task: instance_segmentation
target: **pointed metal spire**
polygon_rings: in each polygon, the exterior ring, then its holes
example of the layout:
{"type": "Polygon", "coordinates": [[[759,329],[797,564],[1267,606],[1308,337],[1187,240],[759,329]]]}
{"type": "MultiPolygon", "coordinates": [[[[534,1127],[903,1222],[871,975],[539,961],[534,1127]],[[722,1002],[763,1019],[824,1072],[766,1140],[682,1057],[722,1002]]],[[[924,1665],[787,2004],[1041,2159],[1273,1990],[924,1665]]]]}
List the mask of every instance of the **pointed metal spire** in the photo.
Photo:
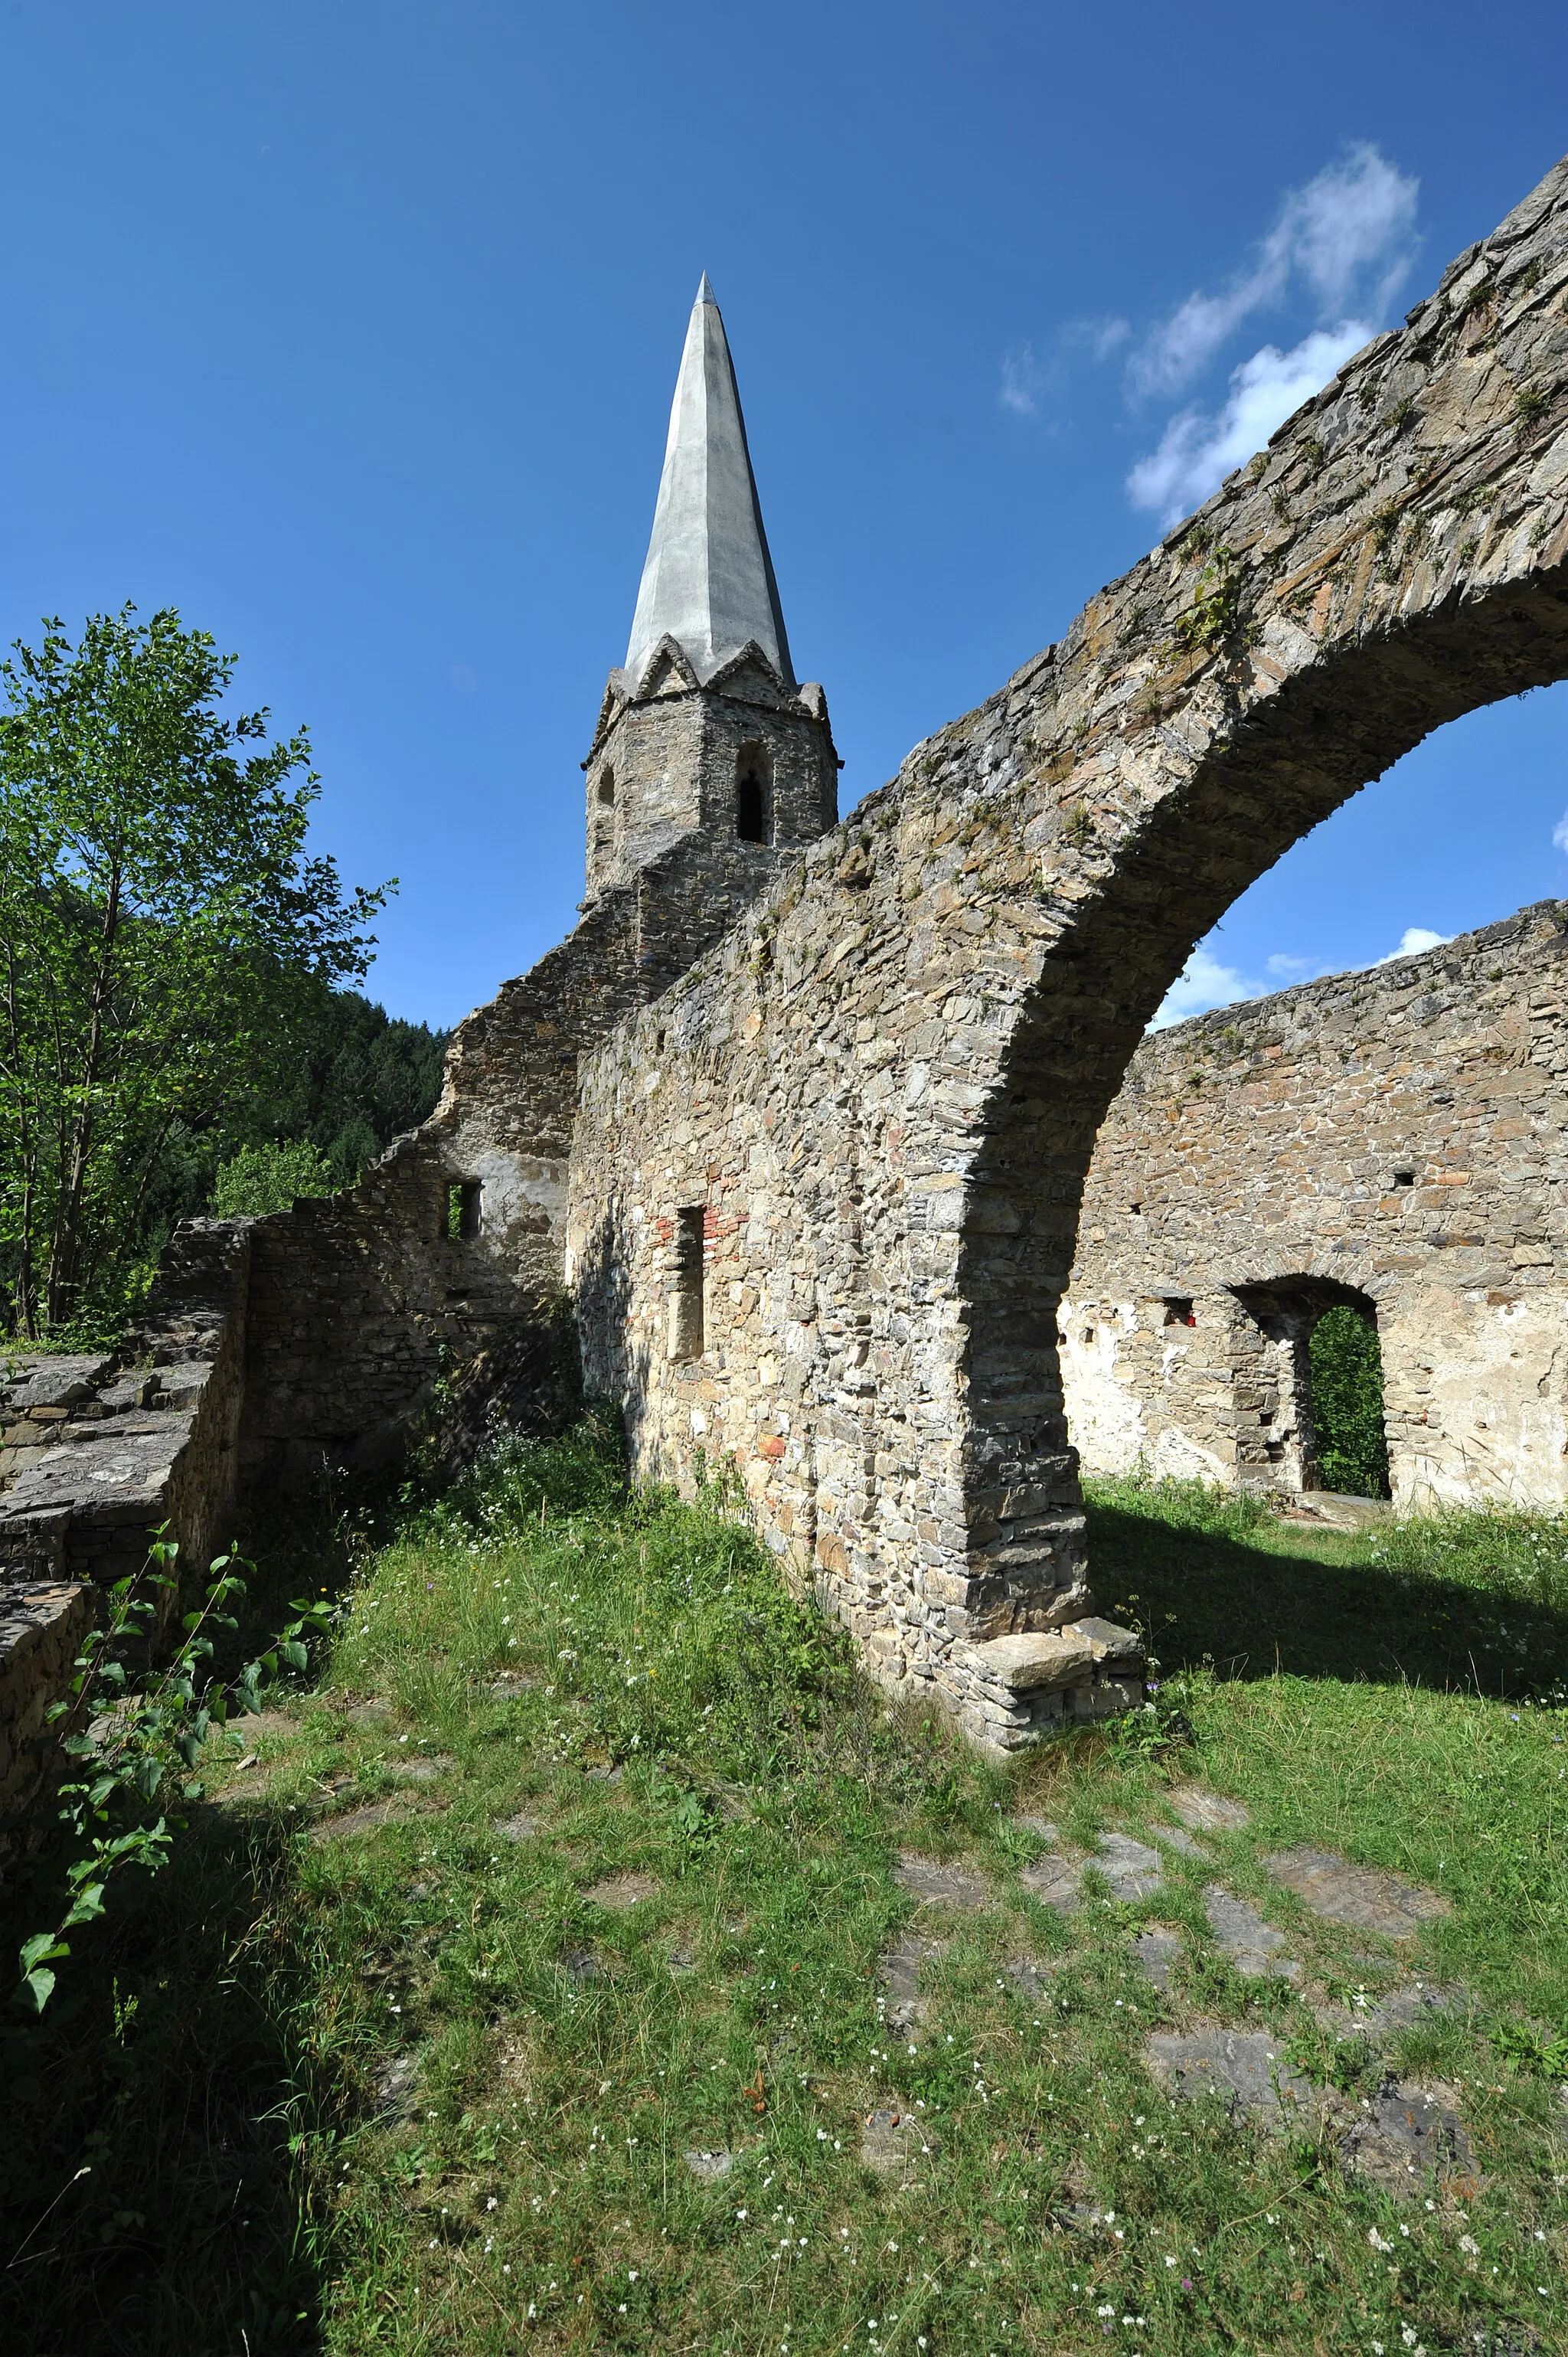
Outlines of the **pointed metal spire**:
{"type": "Polygon", "coordinates": [[[704,272],[691,315],[676,387],[652,533],[643,571],[625,668],[629,683],[639,682],[653,649],[665,634],[675,640],[703,682],[753,639],[791,688],[795,684],[779,597],[752,473],[739,398],[723,322],[704,272]]]}

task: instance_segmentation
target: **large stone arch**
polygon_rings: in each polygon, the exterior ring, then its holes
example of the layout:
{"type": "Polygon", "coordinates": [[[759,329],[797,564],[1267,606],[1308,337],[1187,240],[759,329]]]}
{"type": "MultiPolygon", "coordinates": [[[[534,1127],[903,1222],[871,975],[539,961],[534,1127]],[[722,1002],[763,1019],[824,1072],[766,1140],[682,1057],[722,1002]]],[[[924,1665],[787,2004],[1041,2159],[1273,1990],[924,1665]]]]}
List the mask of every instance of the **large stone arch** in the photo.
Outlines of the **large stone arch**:
{"type": "Polygon", "coordinates": [[[895,781],[813,848],[706,961],[587,1060],[574,1168],[571,1239],[591,1380],[622,1394],[642,1463],[687,1475],[696,1447],[737,1458],[771,1543],[818,1576],[887,1680],[933,1679],[966,1714],[994,1712],[995,1640],[1077,1620],[1089,1607],[1076,1469],[1066,1438],[1055,1330],[1093,1136],[1146,1022],[1197,939],[1289,845],[1439,725],[1479,705],[1568,675],[1568,165],[1563,165],[1393,332],[1370,344],[1200,511],[984,705],[915,750],[895,781]],[[676,1212],[701,1204],[707,1217],[709,1313],[702,1354],[669,1355],[676,1212]]]}

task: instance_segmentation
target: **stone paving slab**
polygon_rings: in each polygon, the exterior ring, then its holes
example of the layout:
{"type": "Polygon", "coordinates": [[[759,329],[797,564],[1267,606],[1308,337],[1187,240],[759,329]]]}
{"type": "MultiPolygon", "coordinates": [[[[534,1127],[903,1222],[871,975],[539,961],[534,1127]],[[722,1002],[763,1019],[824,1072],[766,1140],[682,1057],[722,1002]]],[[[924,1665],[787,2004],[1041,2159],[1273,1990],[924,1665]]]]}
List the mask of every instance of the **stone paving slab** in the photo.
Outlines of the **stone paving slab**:
{"type": "Polygon", "coordinates": [[[916,2172],[922,2160],[928,2160],[940,2149],[940,2140],[928,2130],[919,2115],[902,2105],[887,2105],[874,2110],[864,2122],[861,2142],[862,2161],[880,2175],[908,2178],[916,2172]]]}
{"type": "Polygon", "coordinates": [[[522,1812],[519,1812],[510,1818],[493,1821],[495,1832],[509,1842],[519,1844],[534,1836],[538,1831],[537,1820],[522,1812]]]}
{"type": "Polygon", "coordinates": [[[319,1821],[310,1827],[309,1838],[314,1845],[360,1834],[390,1823],[408,1821],[424,1812],[399,1795],[390,1795],[379,1800],[319,1821]]]}
{"type": "Polygon", "coordinates": [[[1157,1927],[1152,1927],[1139,1934],[1133,1943],[1133,1952],[1140,1965],[1156,1990],[1163,1995],[1168,1993],[1172,1969],[1182,1953],[1183,1944],[1177,1933],[1157,1927]]]}
{"type": "Polygon", "coordinates": [[[1426,1921],[1451,1911],[1448,1900],[1387,1870],[1357,1867],[1333,1853],[1303,1846],[1264,1857],[1263,1864],[1324,1920],[1379,1932],[1395,1941],[1413,1937],[1426,1921]]]}
{"type": "Polygon", "coordinates": [[[684,2154],[685,2164],[693,2176],[704,2182],[715,2181],[729,2174],[734,2165],[734,2155],[728,2150],[689,2149],[684,2154]]]}
{"type": "Polygon", "coordinates": [[[1370,2099],[1338,2144],[1341,2159],[1348,2174],[1370,2181],[1397,2198],[1407,2198],[1423,2188],[1430,2175],[1469,2174],[1474,2170],[1474,2156],[1458,2115],[1444,2099],[1447,2091],[1389,2082],[1370,2099]]]}
{"type": "Polygon", "coordinates": [[[945,1906],[969,1911],[985,1907],[991,1896],[988,1885],[977,1872],[964,1866],[930,1860],[911,1853],[901,1853],[895,1872],[896,1879],[923,1903],[945,1906]]]}
{"type": "Polygon", "coordinates": [[[386,1764],[390,1772],[401,1778],[413,1781],[430,1781],[437,1779],[454,1765],[453,1756],[448,1754],[435,1754],[407,1759],[391,1759],[386,1764]]]}
{"type": "Polygon", "coordinates": [[[1206,1861],[1211,1853],[1185,1830],[1159,1824],[1151,1824],[1148,1828],[1152,1840],[1187,1857],[1206,1861]]]}
{"type": "Polygon", "coordinates": [[[1219,2096],[1235,2119],[1248,2118],[1275,2128],[1310,2116],[1317,2093],[1286,2061],[1283,2042],[1272,2033],[1234,2031],[1211,2023],[1199,2023],[1189,2033],[1156,2032],[1148,2040],[1147,2057],[1153,2074],[1176,2097],[1219,2096]]]}
{"type": "Polygon", "coordinates": [[[1276,1976],[1294,1980],[1299,1977],[1300,1965],[1279,1952],[1285,1948],[1284,1935],[1263,1921],[1250,1905],[1236,1898],[1219,1884],[1209,1884],[1204,1892],[1205,1910],[1217,1941],[1237,1971],[1246,1977],[1276,1976]]]}
{"type": "Polygon", "coordinates": [[[924,2019],[927,2008],[918,1986],[921,1968],[942,1955],[946,1943],[910,1934],[902,1939],[883,1955],[878,1964],[878,1977],[886,1995],[886,2024],[896,2035],[904,2036],[924,2019]]]}
{"type": "Polygon", "coordinates": [[[1115,1900],[1135,1903],[1164,1888],[1163,1863],[1157,1852],[1124,1833],[1114,1831],[1101,1835],[1097,1846],[1097,1857],[1091,1861],[1104,1878],[1115,1900]]]}
{"type": "Polygon", "coordinates": [[[1053,1856],[1037,1860],[1021,1869],[1020,1880],[1030,1892],[1062,1913],[1071,1912],[1080,1905],[1083,1860],[1074,1857],[1053,1856]]]}
{"type": "Polygon", "coordinates": [[[413,2107],[413,2097],[417,2077],[417,2062],[411,2054],[397,2054],[382,2061],[374,2072],[377,2111],[383,2117],[407,2116],[413,2107]]]}
{"type": "Polygon", "coordinates": [[[1015,1994],[1031,2002],[1037,2001],[1046,1992],[1046,1973],[1033,1959],[1018,1958],[1008,1962],[1004,1967],[1004,1977],[1015,1994]]]}
{"type": "Polygon", "coordinates": [[[538,1682],[532,1675],[521,1672],[503,1672],[484,1684],[483,1690],[492,1700],[506,1701],[519,1698],[536,1689],[538,1682]]]}
{"type": "Polygon", "coordinates": [[[1331,2005],[1314,2009],[1320,2025],[1339,2038],[1380,2040],[1415,2025],[1467,2013],[1474,2004],[1469,1992],[1458,1985],[1433,1985],[1417,1982],[1408,1986],[1398,1987],[1363,2006],[1331,2005]]]}
{"type": "Polygon", "coordinates": [[[1193,1832],[1244,1830],[1251,1822],[1250,1812],[1240,1803],[1197,1785],[1175,1786],[1165,1794],[1166,1802],[1186,1826],[1193,1832]]]}
{"type": "Polygon", "coordinates": [[[582,1890],[581,1896],[588,1903],[614,1911],[626,1911],[659,1893],[660,1886],[656,1879],[648,1874],[636,1871],[623,1871],[604,1878],[582,1890]]]}

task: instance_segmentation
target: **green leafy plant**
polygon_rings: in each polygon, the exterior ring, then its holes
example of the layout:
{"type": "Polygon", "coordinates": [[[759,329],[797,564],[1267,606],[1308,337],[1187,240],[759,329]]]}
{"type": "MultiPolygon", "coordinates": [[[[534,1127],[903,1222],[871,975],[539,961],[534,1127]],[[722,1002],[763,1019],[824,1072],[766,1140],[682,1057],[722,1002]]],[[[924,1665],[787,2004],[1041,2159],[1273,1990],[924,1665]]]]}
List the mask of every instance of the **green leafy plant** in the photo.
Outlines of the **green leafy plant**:
{"type": "Polygon", "coordinates": [[[1217,650],[1241,634],[1244,573],[1237,557],[1228,548],[1219,547],[1199,573],[1191,607],[1177,618],[1175,630],[1188,652],[1217,650]]]}
{"type": "Polygon", "coordinates": [[[141,1571],[113,1587],[107,1620],[77,1659],[70,1693],[48,1715],[55,1747],[76,1769],[57,1789],[66,1847],[77,1851],[64,1867],[69,1902],[54,1925],[22,1942],[13,2008],[26,2015],[41,2015],[57,1988],[54,1966],[72,1953],[67,1933],[102,1916],[110,1878],[134,1865],[151,1874],[167,1865],[174,1831],[166,1809],[202,1792],[182,1781],[197,1766],[211,1728],[224,1727],[233,1704],[251,1713],[260,1709],[262,1678],[308,1668],[307,1634],[327,1634],[334,1621],[330,1607],[298,1598],[274,1646],[246,1665],[230,1689],[210,1674],[217,1633],[238,1626],[231,1606],[245,1594],[247,1563],[234,1552],[214,1559],[203,1600],[181,1623],[183,1633],[166,1667],[137,1691],[129,1685],[126,1659],[151,1650],[165,1598],[177,1591],[177,1543],[158,1535],[141,1571]]]}
{"type": "Polygon", "coordinates": [[[1490,2043],[1503,2061],[1506,2070],[1568,2082],[1568,2032],[1543,2031],[1528,2023],[1504,2022],[1492,2031],[1490,2043]]]}

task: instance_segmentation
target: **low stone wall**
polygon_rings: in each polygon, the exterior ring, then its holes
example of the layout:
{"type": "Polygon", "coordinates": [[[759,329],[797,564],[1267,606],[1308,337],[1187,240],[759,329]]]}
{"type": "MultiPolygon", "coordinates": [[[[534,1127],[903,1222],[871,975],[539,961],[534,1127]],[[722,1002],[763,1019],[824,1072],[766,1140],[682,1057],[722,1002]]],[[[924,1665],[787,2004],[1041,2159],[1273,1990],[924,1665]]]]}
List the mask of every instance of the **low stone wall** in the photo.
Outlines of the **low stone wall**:
{"type": "Polygon", "coordinates": [[[1374,1308],[1381,1344],[1392,1496],[1401,1508],[1485,1499],[1556,1510],[1568,1500],[1568,906],[1550,901],[1431,952],[1211,1014],[1150,1037],[1136,1054],[1096,1143],[1060,1326],[1069,1426],[1087,1469],[1119,1472],[1143,1459],[1155,1470],[1294,1491],[1318,1485],[1305,1340],[1322,1307],[1349,1297],[1374,1308]]]}
{"type": "Polygon", "coordinates": [[[238,1428],[244,1376],[245,1306],[252,1222],[197,1222],[183,1226],[171,1243],[145,1317],[119,1351],[96,1358],[20,1352],[0,1368],[0,1580],[48,1577],[106,1586],[142,1566],[152,1528],[166,1521],[186,1566],[201,1569],[225,1539],[236,1491],[238,1428]]]}
{"type": "MultiPolygon", "coordinates": [[[[190,1223],[172,1242],[145,1316],[122,1350],[110,1355],[16,1353],[0,1364],[0,1846],[19,1840],[18,1821],[39,1794],[47,1711],[68,1692],[83,1638],[101,1610],[103,1590],[143,1568],[154,1530],[166,1525],[188,1581],[199,1578],[227,1537],[235,1498],[251,1222],[190,1223]]],[[[162,1641],[180,1602],[173,1589],[160,1593],[154,1639],[162,1641]]]]}
{"type": "Polygon", "coordinates": [[[95,1618],[96,1592],[84,1583],[25,1583],[0,1586],[0,1855],[21,1843],[26,1813],[37,1801],[48,1773],[48,1714],[50,1704],[66,1696],[74,1673],[74,1663],[95,1618]]]}

